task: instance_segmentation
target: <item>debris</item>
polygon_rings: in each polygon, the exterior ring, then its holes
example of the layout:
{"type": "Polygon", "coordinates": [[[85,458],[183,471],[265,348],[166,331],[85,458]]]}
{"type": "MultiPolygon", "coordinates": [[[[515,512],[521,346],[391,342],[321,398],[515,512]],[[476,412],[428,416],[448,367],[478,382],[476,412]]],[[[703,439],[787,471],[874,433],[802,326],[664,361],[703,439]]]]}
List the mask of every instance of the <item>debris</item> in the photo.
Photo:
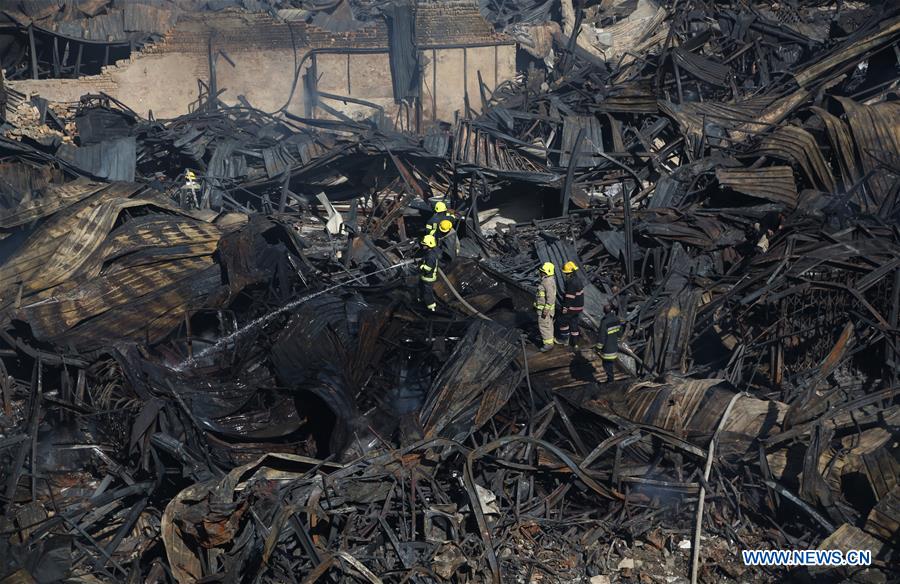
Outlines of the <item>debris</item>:
{"type": "MultiPolygon", "coordinates": [[[[807,577],[890,579],[900,539],[900,231],[900,12],[888,2],[541,1],[457,0],[376,3],[357,1],[168,2],[20,2],[6,9],[0,214],[0,581],[250,582],[581,582],[779,581],[807,577]],[[200,20],[221,8],[228,17],[273,19],[292,42],[314,33],[335,46],[263,59],[260,67],[291,80],[310,108],[265,110],[225,90],[212,45],[191,111],[166,119],[141,115],[99,85],[102,67],[132,54],[151,55],[192,9],[200,20]],[[426,45],[416,30],[428,9],[471,15],[506,47],[519,42],[517,77],[506,82],[484,70],[454,78],[445,50],[474,63],[490,51],[495,74],[502,56],[496,45],[426,45]],[[864,570],[742,566],[740,549],[870,550],[874,561],[864,570]],[[386,73],[378,97],[354,93],[349,74],[383,58],[386,73]],[[460,90],[459,112],[442,120],[434,88],[439,77],[460,90]],[[54,104],[39,93],[58,81],[86,91],[80,100],[54,104]],[[583,317],[576,323],[562,316],[566,295],[583,294],[583,317]],[[579,332],[580,346],[553,344],[579,332]],[[336,37],[360,44],[338,52],[336,37]]],[[[265,45],[267,37],[228,40],[265,45]]]]}

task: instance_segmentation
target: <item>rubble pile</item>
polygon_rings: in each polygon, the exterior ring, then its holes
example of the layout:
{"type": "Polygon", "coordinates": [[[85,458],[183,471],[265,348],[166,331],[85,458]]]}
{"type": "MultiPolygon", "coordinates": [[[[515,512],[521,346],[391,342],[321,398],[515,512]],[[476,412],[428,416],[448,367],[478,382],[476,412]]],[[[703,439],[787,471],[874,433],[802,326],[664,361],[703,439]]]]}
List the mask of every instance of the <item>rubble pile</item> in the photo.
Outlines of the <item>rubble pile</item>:
{"type": "Polygon", "coordinates": [[[383,119],[307,118],[202,94],[191,113],[169,120],[147,119],[106,94],[86,95],[72,108],[5,90],[0,196],[0,582],[642,582],[896,581],[900,527],[900,179],[900,14],[890,2],[480,1],[482,13],[530,54],[519,80],[482,94],[457,121],[416,134],[395,129],[383,119]],[[581,342],[540,353],[534,304],[539,265],[551,262],[562,295],[562,265],[573,261],[586,279],[581,342]],[[417,295],[421,235],[438,199],[456,213],[460,247],[434,281],[437,311],[428,312],[417,295]],[[745,567],[741,549],[871,550],[869,567],[745,567]],[[607,382],[596,345],[605,306],[625,325],[613,381],[607,382]]]}

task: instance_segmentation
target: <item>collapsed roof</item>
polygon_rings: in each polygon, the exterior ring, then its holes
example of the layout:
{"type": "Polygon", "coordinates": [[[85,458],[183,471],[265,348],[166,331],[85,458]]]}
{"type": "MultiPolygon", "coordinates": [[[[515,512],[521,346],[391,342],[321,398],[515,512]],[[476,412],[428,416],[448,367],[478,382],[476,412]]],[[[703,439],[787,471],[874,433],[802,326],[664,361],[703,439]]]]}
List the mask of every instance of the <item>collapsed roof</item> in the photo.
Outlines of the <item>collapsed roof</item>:
{"type": "MultiPolygon", "coordinates": [[[[641,578],[631,566],[660,581],[693,573],[705,581],[856,577],[849,568],[749,569],[738,561],[737,548],[871,549],[874,574],[886,577],[897,558],[900,299],[900,66],[900,15],[876,3],[741,3],[563,2],[481,2],[482,13],[534,58],[517,82],[481,92],[456,122],[415,135],[375,120],[311,119],[202,96],[194,112],[171,120],[148,120],[107,95],[88,95],[72,109],[8,92],[0,165],[0,459],[4,492],[0,576],[45,582],[71,577],[152,582],[244,579],[266,581],[510,581],[641,578]],[[584,348],[538,354],[530,343],[536,266],[572,260],[586,277],[584,348]],[[438,196],[460,214],[461,253],[434,285],[441,309],[424,315],[415,296],[417,240],[438,196]],[[605,303],[612,303],[627,330],[613,383],[602,383],[601,363],[590,347],[605,303]],[[188,167],[200,176],[196,193],[183,185],[188,167]]],[[[334,3],[303,18],[340,20],[349,6],[360,20],[372,5],[334,3]]]]}

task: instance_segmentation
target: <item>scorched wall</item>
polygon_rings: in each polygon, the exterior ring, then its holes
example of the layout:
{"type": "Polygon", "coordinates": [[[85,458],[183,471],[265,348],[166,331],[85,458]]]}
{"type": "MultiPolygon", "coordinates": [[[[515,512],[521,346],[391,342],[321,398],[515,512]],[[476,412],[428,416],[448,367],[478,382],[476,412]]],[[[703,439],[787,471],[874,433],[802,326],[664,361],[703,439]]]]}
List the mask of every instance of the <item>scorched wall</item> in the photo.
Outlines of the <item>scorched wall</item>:
{"type": "MultiPolygon", "coordinates": [[[[383,108],[390,119],[396,120],[399,106],[393,101],[386,26],[380,21],[354,32],[331,33],[302,22],[285,22],[264,14],[228,12],[184,16],[163,41],[105,69],[101,75],[71,79],[11,81],[9,85],[22,93],[35,93],[54,102],[76,102],[83,94],[106,92],[141,114],[167,118],[185,114],[197,100],[200,89],[198,80],[210,80],[209,51],[226,53],[234,65],[219,55],[216,61],[216,83],[224,103],[236,104],[241,94],[255,107],[272,112],[287,105],[287,110],[301,116],[330,117],[322,108],[308,108],[302,77],[312,64],[316,67],[318,91],[366,100],[383,108]]],[[[480,109],[479,73],[489,91],[515,75],[515,46],[508,38],[494,32],[467,0],[452,0],[444,2],[421,2],[417,12],[417,41],[422,59],[421,99],[423,120],[452,120],[455,112],[464,110],[466,90],[472,108],[480,109]]],[[[327,105],[356,119],[372,115],[375,110],[364,105],[325,99],[327,105]]]]}

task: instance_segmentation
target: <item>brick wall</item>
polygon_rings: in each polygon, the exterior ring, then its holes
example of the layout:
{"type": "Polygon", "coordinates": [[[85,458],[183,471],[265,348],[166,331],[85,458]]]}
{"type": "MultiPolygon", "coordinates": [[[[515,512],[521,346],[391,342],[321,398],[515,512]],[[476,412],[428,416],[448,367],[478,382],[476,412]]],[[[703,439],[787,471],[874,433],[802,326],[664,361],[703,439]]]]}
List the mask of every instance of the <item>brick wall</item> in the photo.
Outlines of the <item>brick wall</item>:
{"type": "MultiPolygon", "coordinates": [[[[388,34],[385,22],[381,19],[374,20],[370,26],[357,31],[333,33],[302,22],[285,23],[262,13],[223,12],[184,16],[163,42],[149,48],[146,52],[206,53],[208,40],[212,36],[214,45],[227,51],[245,51],[291,49],[295,46],[314,48],[387,48],[388,34]]],[[[417,43],[421,46],[456,44],[511,44],[509,37],[495,32],[490,24],[482,17],[474,0],[419,0],[417,4],[416,31],[417,43]]]]}

